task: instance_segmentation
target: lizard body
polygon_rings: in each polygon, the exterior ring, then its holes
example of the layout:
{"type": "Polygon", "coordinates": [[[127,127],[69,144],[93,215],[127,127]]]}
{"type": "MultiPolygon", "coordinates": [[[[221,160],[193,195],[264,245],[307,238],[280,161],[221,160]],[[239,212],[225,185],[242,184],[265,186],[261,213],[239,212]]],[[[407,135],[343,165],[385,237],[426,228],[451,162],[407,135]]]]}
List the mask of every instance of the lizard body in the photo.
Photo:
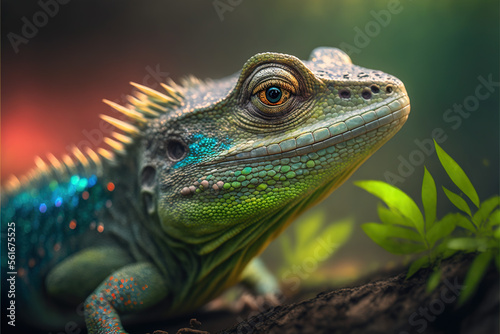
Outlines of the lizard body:
{"type": "MultiPolygon", "coordinates": [[[[278,52],[257,54],[248,60],[239,73],[221,80],[202,82],[194,78],[186,79],[182,87],[172,82],[160,92],[135,84],[138,90],[126,107],[107,102],[127,117],[127,121],[102,116],[121,131],[105,141],[112,150],[99,149],[98,155],[88,148],[84,153],[75,148],[72,158],[67,157],[61,162],[50,156],[50,165],[40,159],[36,162],[40,170],[19,186],[14,181],[2,202],[2,245],[7,242],[8,222],[15,222],[17,245],[17,298],[32,322],[43,328],[62,327],[75,313],[75,307],[82,303],[89,333],[125,333],[120,318],[147,311],[153,306],[167,316],[191,311],[209,301],[240,280],[244,268],[301,213],[327,196],[350,176],[356,168],[397,132],[407,119],[410,109],[408,96],[402,82],[391,75],[353,65],[346,54],[334,48],[317,48],[307,62],[278,52]]],[[[2,254],[2,272],[6,272],[8,258],[2,254]]]]}

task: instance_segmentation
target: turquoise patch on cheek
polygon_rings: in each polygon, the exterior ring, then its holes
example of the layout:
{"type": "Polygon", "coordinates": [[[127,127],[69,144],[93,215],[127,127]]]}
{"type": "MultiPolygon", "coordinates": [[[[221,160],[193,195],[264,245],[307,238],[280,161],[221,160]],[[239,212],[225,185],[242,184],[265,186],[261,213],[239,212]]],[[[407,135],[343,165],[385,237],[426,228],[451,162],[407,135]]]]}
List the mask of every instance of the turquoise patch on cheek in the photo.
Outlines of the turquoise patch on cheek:
{"type": "Polygon", "coordinates": [[[216,156],[222,151],[229,150],[231,147],[229,138],[225,138],[222,140],[218,138],[213,137],[209,137],[202,134],[195,134],[190,138],[192,141],[189,145],[189,154],[182,160],[176,163],[172,168],[177,169],[185,166],[199,163],[212,156],[216,156]]]}

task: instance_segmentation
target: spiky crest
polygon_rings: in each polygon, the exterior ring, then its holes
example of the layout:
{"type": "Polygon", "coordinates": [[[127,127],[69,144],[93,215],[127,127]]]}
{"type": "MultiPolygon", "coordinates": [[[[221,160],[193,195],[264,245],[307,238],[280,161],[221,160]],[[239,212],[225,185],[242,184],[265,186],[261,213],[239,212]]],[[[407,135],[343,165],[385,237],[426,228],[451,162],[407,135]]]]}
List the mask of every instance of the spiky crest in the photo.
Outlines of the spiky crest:
{"type": "Polygon", "coordinates": [[[25,187],[36,186],[36,183],[49,177],[60,179],[77,172],[85,171],[94,172],[98,175],[103,175],[103,158],[112,164],[116,162],[116,155],[125,155],[128,147],[139,137],[148,120],[157,118],[182,104],[184,99],[184,93],[188,87],[202,83],[203,81],[191,76],[182,80],[183,86],[179,85],[169,78],[166,83],[160,83],[165,92],[160,92],[145,86],[133,82],[129,83],[137,89],[133,94],[127,97],[129,104],[123,106],[105,99],[102,101],[127,117],[125,121],[106,115],[100,115],[101,118],[123,132],[112,132],[113,139],[109,137],[103,139],[110,149],[99,148],[95,151],[88,147],[83,152],[74,145],[70,154],[63,155],[61,159],[57,159],[52,153],[47,154],[47,161],[37,156],[35,160],[35,167],[19,178],[12,174],[4,184],[2,189],[8,194],[14,193],[25,187]]]}

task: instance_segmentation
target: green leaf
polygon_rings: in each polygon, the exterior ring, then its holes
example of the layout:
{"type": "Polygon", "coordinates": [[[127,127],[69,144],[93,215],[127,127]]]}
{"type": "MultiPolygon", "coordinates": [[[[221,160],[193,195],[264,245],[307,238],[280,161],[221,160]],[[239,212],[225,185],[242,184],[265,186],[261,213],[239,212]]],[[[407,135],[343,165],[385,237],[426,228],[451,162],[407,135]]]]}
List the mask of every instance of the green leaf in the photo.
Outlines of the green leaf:
{"type": "Polygon", "coordinates": [[[498,271],[500,271],[500,255],[498,252],[495,256],[495,263],[498,271]]]}
{"type": "Polygon", "coordinates": [[[439,283],[441,279],[441,270],[438,268],[436,268],[429,277],[427,282],[426,291],[428,293],[430,293],[434,291],[439,284],[439,283]]]}
{"type": "Polygon", "coordinates": [[[407,273],[406,279],[410,278],[412,276],[421,269],[424,268],[428,267],[431,263],[430,262],[429,256],[426,255],[414,261],[410,266],[407,273]]]}
{"type": "Polygon", "coordinates": [[[432,248],[438,240],[442,239],[450,235],[453,230],[455,229],[456,225],[456,218],[455,214],[448,214],[440,220],[435,223],[427,233],[426,237],[430,247],[432,248]]]}
{"type": "Polygon", "coordinates": [[[471,182],[461,167],[439,146],[435,140],[434,141],[435,146],[437,154],[440,161],[445,170],[451,179],[460,190],[479,208],[479,198],[476,191],[471,182]]]}
{"type": "Polygon", "coordinates": [[[442,260],[448,258],[452,256],[460,250],[452,249],[448,248],[448,247],[447,243],[443,242],[433,249],[432,252],[433,258],[438,258],[442,260]]]}
{"type": "Polygon", "coordinates": [[[375,223],[365,223],[361,227],[369,237],[380,246],[391,253],[398,254],[410,254],[417,253],[427,250],[426,246],[421,242],[413,242],[410,240],[415,240],[422,237],[412,230],[400,227],[375,223]],[[401,238],[399,240],[395,238],[401,238]]]}
{"type": "Polygon", "coordinates": [[[470,267],[467,273],[461,293],[459,299],[458,304],[462,305],[473,295],[482,279],[484,275],[493,256],[492,252],[485,252],[480,254],[475,258],[470,267]]]}
{"type": "Polygon", "coordinates": [[[448,241],[447,246],[448,248],[458,250],[467,251],[471,252],[472,251],[485,251],[488,247],[488,240],[484,239],[476,238],[469,238],[465,237],[463,238],[455,238],[448,241]]]}
{"type": "Polygon", "coordinates": [[[497,226],[495,225],[500,225],[500,210],[498,209],[497,209],[489,216],[488,225],[490,227],[497,226]]]}
{"type": "Polygon", "coordinates": [[[486,221],[493,211],[493,210],[499,206],[500,206],[500,196],[494,196],[482,202],[479,208],[473,217],[475,222],[479,223],[480,224],[486,221]]]}
{"type": "Polygon", "coordinates": [[[382,181],[369,180],[371,181],[361,181],[355,182],[355,184],[383,200],[389,208],[390,208],[394,211],[400,212],[402,215],[410,220],[421,235],[424,236],[424,222],[422,214],[414,201],[405,193],[398,188],[382,181]]]}
{"type": "Polygon", "coordinates": [[[424,242],[423,238],[414,230],[409,228],[402,227],[391,225],[385,225],[374,223],[378,226],[372,228],[378,229],[383,233],[385,238],[404,239],[419,242],[424,242]]]}
{"type": "Polygon", "coordinates": [[[470,209],[466,202],[463,198],[451,191],[447,189],[444,186],[442,187],[446,195],[451,202],[460,210],[466,213],[470,216],[472,216],[470,209]]]}
{"type": "Polygon", "coordinates": [[[317,235],[324,221],[325,217],[325,213],[323,210],[319,210],[308,216],[298,222],[295,229],[295,233],[297,242],[296,249],[301,250],[307,247],[306,245],[314,239],[315,235],[317,235]]]}
{"type": "Polygon", "coordinates": [[[500,228],[498,228],[494,231],[493,235],[496,239],[500,239],[500,228]]]}
{"type": "Polygon", "coordinates": [[[427,232],[430,229],[436,218],[437,193],[435,182],[432,176],[424,165],[424,174],[421,193],[425,216],[426,228],[427,232]]]}
{"type": "Polygon", "coordinates": [[[414,224],[405,217],[404,217],[399,213],[387,208],[381,203],[380,202],[377,208],[377,209],[379,217],[382,223],[390,225],[400,225],[410,227],[414,227],[414,224]]]}
{"type": "Polygon", "coordinates": [[[456,226],[459,226],[468,230],[474,233],[477,233],[477,230],[474,223],[467,217],[460,213],[452,213],[448,215],[454,215],[456,226]]]}
{"type": "Polygon", "coordinates": [[[441,259],[443,260],[451,257],[456,254],[460,250],[451,249],[447,249],[441,253],[441,259]]]}

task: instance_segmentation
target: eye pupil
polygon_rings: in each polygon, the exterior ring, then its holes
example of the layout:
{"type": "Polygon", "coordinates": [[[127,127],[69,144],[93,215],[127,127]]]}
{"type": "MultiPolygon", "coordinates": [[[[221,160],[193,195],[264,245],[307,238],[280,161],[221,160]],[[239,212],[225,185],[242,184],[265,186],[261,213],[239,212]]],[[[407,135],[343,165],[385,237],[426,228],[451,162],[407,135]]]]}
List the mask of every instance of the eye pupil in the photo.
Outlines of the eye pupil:
{"type": "Polygon", "coordinates": [[[281,100],[282,93],[281,89],[277,87],[269,87],[266,91],[266,97],[270,103],[276,103],[281,100]]]}
{"type": "MultiPolygon", "coordinates": [[[[269,106],[275,107],[284,105],[289,99],[291,94],[289,90],[278,85],[271,85],[267,88],[263,88],[256,91],[259,92],[254,95],[259,99],[262,104],[269,106]]],[[[272,112],[276,112],[278,109],[274,108],[272,112]]]]}
{"type": "Polygon", "coordinates": [[[167,152],[168,158],[174,161],[178,161],[183,159],[185,157],[187,150],[187,148],[185,144],[178,140],[172,140],[168,142],[167,147],[167,152]]]}

